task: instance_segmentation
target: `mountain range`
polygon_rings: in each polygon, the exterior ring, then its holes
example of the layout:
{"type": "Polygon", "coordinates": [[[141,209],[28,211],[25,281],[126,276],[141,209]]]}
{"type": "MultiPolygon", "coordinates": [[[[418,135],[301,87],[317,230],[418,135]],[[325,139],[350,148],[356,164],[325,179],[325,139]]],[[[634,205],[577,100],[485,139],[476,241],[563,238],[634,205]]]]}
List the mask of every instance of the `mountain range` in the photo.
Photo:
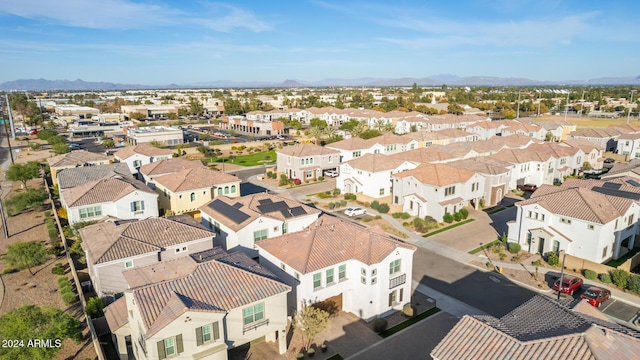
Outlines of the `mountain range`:
{"type": "Polygon", "coordinates": [[[640,85],[640,76],[632,77],[607,77],[585,80],[542,81],[525,78],[514,78],[479,76],[461,77],[449,74],[441,74],[427,77],[415,78],[410,77],[400,78],[376,78],[370,77],[350,79],[331,78],[312,82],[288,79],[281,82],[238,81],[224,80],[186,84],[152,85],[111,83],[112,82],[89,82],[78,79],[73,81],[67,80],[23,79],[0,83],[0,90],[7,91],[17,90],[34,91],[66,90],[73,91],[106,90],[163,89],[194,88],[259,88],[276,87],[285,88],[308,87],[331,87],[340,86],[363,87],[388,86],[411,86],[415,83],[419,86],[439,86],[443,85],[454,86],[585,86],[612,85],[640,85]]]}

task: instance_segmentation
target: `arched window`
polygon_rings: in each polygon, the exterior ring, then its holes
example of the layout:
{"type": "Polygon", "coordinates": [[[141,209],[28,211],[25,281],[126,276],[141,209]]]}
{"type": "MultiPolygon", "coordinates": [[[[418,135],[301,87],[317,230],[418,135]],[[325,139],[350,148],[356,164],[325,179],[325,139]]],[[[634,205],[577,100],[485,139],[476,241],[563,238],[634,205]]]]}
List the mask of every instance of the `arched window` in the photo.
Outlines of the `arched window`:
{"type": "Polygon", "coordinates": [[[232,185],[231,188],[231,193],[236,193],[236,185],[232,185]]]}
{"type": "Polygon", "coordinates": [[[220,186],[217,190],[217,194],[220,195],[222,195],[222,192],[223,190],[220,186]]]}
{"type": "Polygon", "coordinates": [[[190,201],[193,202],[196,200],[196,195],[195,193],[191,193],[190,196],[190,201]]]}
{"type": "Polygon", "coordinates": [[[229,194],[229,188],[227,185],[224,189],[224,193],[227,194],[229,194]]]}

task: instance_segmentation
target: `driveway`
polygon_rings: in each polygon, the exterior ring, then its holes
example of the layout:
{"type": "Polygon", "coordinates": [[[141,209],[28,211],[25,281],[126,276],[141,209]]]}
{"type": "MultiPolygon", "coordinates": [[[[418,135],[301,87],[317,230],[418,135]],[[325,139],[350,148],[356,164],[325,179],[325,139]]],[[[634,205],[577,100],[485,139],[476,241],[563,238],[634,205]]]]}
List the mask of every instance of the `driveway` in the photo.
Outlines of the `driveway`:
{"type": "Polygon", "coordinates": [[[374,359],[432,359],[429,354],[454,326],[458,322],[458,318],[445,312],[440,312],[409,327],[350,357],[345,356],[345,359],[361,360],[374,359]]]}

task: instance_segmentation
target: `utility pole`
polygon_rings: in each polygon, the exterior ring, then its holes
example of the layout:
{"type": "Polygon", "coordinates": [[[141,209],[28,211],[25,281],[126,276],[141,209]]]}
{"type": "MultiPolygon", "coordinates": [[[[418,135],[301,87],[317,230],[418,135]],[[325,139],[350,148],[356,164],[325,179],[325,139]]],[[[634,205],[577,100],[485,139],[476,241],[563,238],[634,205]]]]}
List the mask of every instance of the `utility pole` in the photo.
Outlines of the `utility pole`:
{"type": "Polygon", "coordinates": [[[628,106],[627,123],[628,124],[629,124],[631,111],[631,104],[633,101],[633,95],[637,90],[636,91],[635,89],[630,91],[631,94],[630,99],[628,106]]]}
{"type": "Polygon", "coordinates": [[[11,132],[11,136],[15,141],[16,136],[15,132],[15,128],[14,124],[9,100],[8,95],[5,94],[6,103],[9,120],[11,132]]]}
{"type": "Polygon", "coordinates": [[[538,104],[538,110],[537,115],[538,119],[540,117],[541,101],[541,95],[542,91],[541,89],[539,93],[538,104]]]}
{"type": "Polygon", "coordinates": [[[5,239],[8,239],[9,235],[8,227],[3,205],[2,200],[3,189],[0,186],[0,215],[2,219],[2,224],[4,232],[5,239]]]}
{"type": "Polygon", "coordinates": [[[566,249],[563,255],[563,258],[561,270],[561,274],[560,276],[558,289],[557,300],[560,300],[560,296],[563,284],[564,272],[566,256],[567,256],[566,249]]]}
{"type": "Polygon", "coordinates": [[[568,90],[567,97],[565,105],[565,114],[564,119],[565,123],[567,121],[568,109],[568,105],[570,90],[568,90]]]}
{"type": "Polygon", "coordinates": [[[520,107],[520,90],[518,90],[518,95],[517,110],[517,114],[516,119],[519,119],[520,107]]]}

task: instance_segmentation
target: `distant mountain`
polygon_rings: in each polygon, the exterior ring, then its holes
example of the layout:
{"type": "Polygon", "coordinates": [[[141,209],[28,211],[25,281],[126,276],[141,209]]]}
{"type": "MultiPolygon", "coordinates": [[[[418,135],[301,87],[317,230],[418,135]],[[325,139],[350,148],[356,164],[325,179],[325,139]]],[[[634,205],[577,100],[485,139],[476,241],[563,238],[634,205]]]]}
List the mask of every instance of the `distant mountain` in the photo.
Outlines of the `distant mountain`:
{"type": "Polygon", "coordinates": [[[345,79],[333,78],[310,82],[289,79],[281,82],[253,81],[239,81],[223,80],[185,84],[155,85],[123,84],[107,82],[89,82],[78,79],[73,81],[65,80],[24,79],[0,83],[0,91],[22,90],[27,91],[45,91],[58,90],[79,91],[102,90],[167,89],[178,88],[255,88],[278,87],[286,88],[305,87],[321,87],[344,86],[358,87],[401,86],[411,86],[415,83],[419,86],[440,86],[444,84],[451,86],[552,86],[556,85],[577,86],[602,85],[640,85],[640,76],[632,77],[607,77],[585,80],[542,81],[525,78],[511,78],[480,76],[461,77],[449,74],[441,74],[427,77],[415,78],[410,77],[400,78],[365,78],[345,79]]]}

